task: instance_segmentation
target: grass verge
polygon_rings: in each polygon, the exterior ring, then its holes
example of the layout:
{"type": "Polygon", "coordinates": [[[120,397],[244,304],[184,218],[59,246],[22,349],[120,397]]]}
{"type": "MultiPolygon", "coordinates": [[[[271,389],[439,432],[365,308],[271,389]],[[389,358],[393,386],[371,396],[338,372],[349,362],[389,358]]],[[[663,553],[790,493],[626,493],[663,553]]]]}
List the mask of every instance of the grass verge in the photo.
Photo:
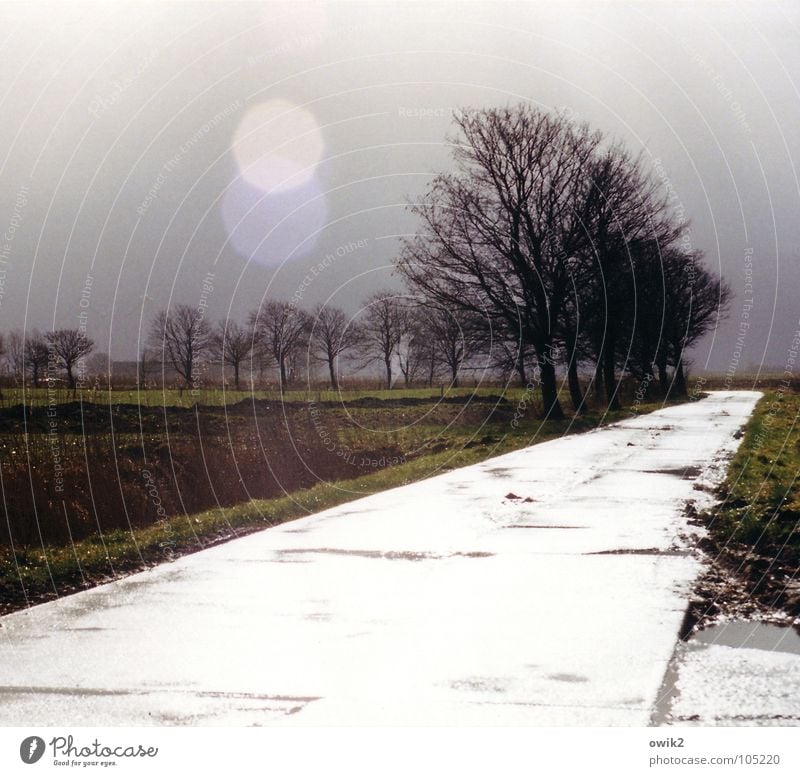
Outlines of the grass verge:
{"type": "Polygon", "coordinates": [[[774,390],[766,393],[757,405],[746,427],[742,444],[733,459],[720,490],[721,502],[704,518],[710,534],[706,549],[714,560],[716,568],[705,585],[705,617],[712,617],[722,612],[747,616],[784,612],[794,617],[800,615],[800,587],[798,576],[800,563],[800,395],[788,390],[774,390]]]}

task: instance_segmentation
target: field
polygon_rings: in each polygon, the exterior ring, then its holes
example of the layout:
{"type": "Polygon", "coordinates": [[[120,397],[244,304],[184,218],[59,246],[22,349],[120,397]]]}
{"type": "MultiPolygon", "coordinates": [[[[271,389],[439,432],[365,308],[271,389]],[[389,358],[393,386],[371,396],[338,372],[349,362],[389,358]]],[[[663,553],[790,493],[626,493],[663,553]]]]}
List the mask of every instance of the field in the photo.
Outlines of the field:
{"type": "MultiPolygon", "coordinates": [[[[379,490],[400,485],[534,443],[628,417],[633,409],[610,413],[599,407],[582,416],[543,422],[536,394],[499,387],[444,392],[427,389],[339,393],[287,391],[282,402],[274,393],[236,396],[220,391],[199,397],[208,403],[185,406],[188,393],[132,392],[139,402],[127,403],[128,391],[72,399],[71,393],[48,404],[47,391],[28,393],[26,405],[15,404],[8,389],[0,413],[0,471],[5,518],[0,528],[0,587],[5,611],[58,595],[256,530],[379,490]]],[[[635,412],[646,412],[664,405],[655,401],[635,404],[635,412]]]]}

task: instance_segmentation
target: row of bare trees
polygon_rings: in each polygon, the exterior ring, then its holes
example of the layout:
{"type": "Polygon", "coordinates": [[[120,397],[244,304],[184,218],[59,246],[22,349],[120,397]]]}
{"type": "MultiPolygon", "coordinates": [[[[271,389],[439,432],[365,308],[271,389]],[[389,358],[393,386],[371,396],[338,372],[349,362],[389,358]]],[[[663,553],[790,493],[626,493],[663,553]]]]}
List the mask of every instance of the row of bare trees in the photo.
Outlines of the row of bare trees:
{"type": "Polygon", "coordinates": [[[203,364],[210,362],[222,365],[224,373],[232,374],[234,387],[240,389],[242,372],[271,367],[276,369],[281,387],[285,388],[301,367],[311,370],[314,363],[324,365],[332,388],[337,388],[345,361],[355,371],[377,367],[384,373],[388,389],[401,377],[406,385],[423,378],[429,384],[444,372],[456,386],[461,368],[476,353],[472,345],[477,345],[476,328],[467,326],[460,312],[450,313],[441,308],[420,305],[411,297],[384,290],[375,294],[366,301],[358,315],[350,318],[339,308],[321,305],[309,312],[286,301],[270,300],[249,314],[244,325],[230,318],[212,326],[201,311],[185,304],[159,313],[151,324],[149,339],[151,357],[174,369],[187,388],[196,383],[203,364]]]}
{"type": "Polygon", "coordinates": [[[329,367],[331,384],[338,386],[337,373],[338,360],[354,343],[344,312],[335,308],[319,308],[313,314],[284,301],[269,301],[248,315],[246,326],[232,319],[223,320],[215,328],[207,321],[202,310],[186,305],[179,305],[159,313],[151,324],[149,343],[163,364],[172,366],[182,379],[186,388],[196,384],[202,363],[211,361],[221,364],[224,372],[232,372],[235,389],[240,389],[242,369],[249,367],[251,374],[256,364],[260,370],[266,365],[277,368],[281,389],[285,388],[304,352],[312,353],[315,358],[325,360],[329,367]],[[312,332],[317,334],[313,348],[310,343],[312,332]]]}
{"type": "Polygon", "coordinates": [[[81,366],[94,349],[94,342],[79,329],[71,329],[65,328],[42,333],[36,329],[27,334],[17,330],[11,331],[7,337],[0,335],[0,358],[4,358],[12,375],[19,383],[28,378],[34,387],[40,387],[44,381],[54,379],[58,371],[65,374],[68,388],[74,389],[78,382],[81,366]]]}
{"type": "MultiPolygon", "coordinates": [[[[337,388],[345,361],[354,372],[377,366],[385,375],[388,389],[401,377],[406,386],[423,378],[429,385],[443,373],[457,386],[460,369],[473,354],[478,341],[463,315],[435,307],[418,305],[412,298],[385,290],[368,298],[358,315],[350,319],[341,308],[321,305],[309,312],[286,301],[270,300],[248,315],[244,324],[229,318],[212,327],[201,309],[181,304],[157,314],[150,325],[148,344],[139,363],[140,383],[149,370],[169,368],[175,371],[186,389],[199,385],[208,364],[222,366],[223,377],[230,375],[237,391],[242,386],[242,372],[275,368],[283,389],[302,367],[312,370],[314,364],[324,364],[332,388],[337,388]]],[[[17,384],[25,381],[37,388],[55,377],[56,371],[64,374],[68,387],[74,389],[86,371],[86,359],[94,348],[94,342],[77,329],[63,329],[47,333],[11,331],[6,339],[0,336],[0,352],[17,384]]]]}
{"type": "Polygon", "coordinates": [[[491,342],[493,356],[514,367],[526,382],[531,358],[548,416],[562,417],[556,368],[563,368],[573,406],[578,413],[586,407],[579,370],[590,371],[596,392],[617,408],[621,372],[636,375],[646,388],[657,378],[662,387],[685,393],[685,351],[718,322],[732,296],[727,285],[702,265],[702,254],[692,248],[689,226],[672,206],[663,186],[648,170],[643,158],[565,116],[522,105],[513,108],[466,111],[456,117],[457,136],[452,138],[453,170],[436,176],[425,195],[412,209],[421,222],[416,235],[405,240],[397,267],[420,303],[478,323],[478,337],[491,342]]]}

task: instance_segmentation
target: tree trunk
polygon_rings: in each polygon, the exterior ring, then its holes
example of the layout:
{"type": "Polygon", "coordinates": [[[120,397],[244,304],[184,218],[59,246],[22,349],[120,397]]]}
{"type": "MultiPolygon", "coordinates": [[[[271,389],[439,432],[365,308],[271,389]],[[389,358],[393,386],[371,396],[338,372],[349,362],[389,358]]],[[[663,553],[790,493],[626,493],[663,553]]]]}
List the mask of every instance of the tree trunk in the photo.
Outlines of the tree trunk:
{"type": "Polygon", "coordinates": [[[566,344],[569,361],[567,366],[568,386],[572,405],[576,414],[582,414],[586,412],[585,397],[582,392],[578,372],[578,365],[577,346],[575,334],[571,330],[567,336],[566,344]]]}
{"type": "Polygon", "coordinates": [[[194,368],[193,359],[189,358],[186,363],[185,383],[185,387],[188,391],[192,386],[193,370],[194,368]]]}
{"type": "Polygon", "coordinates": [[[234,365],[234,378],[235,390],[238,391],[240,390],[240,365],[238,361],[234,365]]]}
{"type": "Polygon", "coordinates": [[[611,332],[607,332],[607,337],[603,354],[603,375],[606,394],[607,406],[609,410],[618,410],[621,406],[619,401],[618,392],[619,386],[616,380],[615,371],[615,343],[611,332]]]}
{"type": "Polygon", "coordinates": [[[76,382],[73,373],[72,368],[72,364],[67,364],[66,369],[68,381],[68,388],[72,390],[76,389],[76,382]]]}
{"type": "Polygon", "coordinates": [[[452,387],[457,388],[458,386],[458,365],[454,363],[451,367],[451,381],[452,387]]]}
{"type": "Polygon", "coordinates": [[[283,354],[279,359],[279,368],[280,390],[282,392],[285,390],[287,381],[286,360],[283,354]]]}
{"type": "Polygon", "coordinates": [[[582,392],[578,375],[577,358],[572,358],[569,363],[568,368],[568,383],[570,394],[572,404],[576,414],[584,414],[587,410],[585,402],[585,397],[582,392]]]}
{"type": "Polygon", "coordinates": [[[545,414],[545,419],[551,419],[558,420],[563,419],[564,415],[558,397],[557,383],[554,365],[545,357],[540,357],[539,362],[540,366],[541,386],[541,391],[545,414]]]}
{"type": "Polygon", "coordinates": [[[594,396],[595,400],[598,404],[602,402],[604,391],[602,361],[602,356],[597,359],[595,367],[593,382],[594,396]]]}
{"type": "Polygon", "coordinates": [[[334,390],[338,390],[338,382],[336,374],[335,365],[335,360],[333,356],[329,356],[328,359],[329,372],[331,387],[334,390]]]}
{"type": "Polygon", "coordinates": [[[392,385],[392,372],[391,363],[390,359],[385,359],[385,363],[387,382],[387,389],[391,391],[392,385]]]}
{"type": "Polygon", "coordinates": [[[666,363],[666,359],[659,359],[657,365],[659,386],[662,396],[666,397],[669,387],[666,363]]]}
{"type": "Polygon", "coordinates": [[[675,396],[683,397],[687,395],[686,383],[684,370],[682,362],[682,357],[679,357],[677,363],[675,374],[674,386],[673,387],[675,396]]]}
{"type": "Polygon", "coordinates": [[[526,388],[528,383],[523,353],[520,351],[515,361],[515,368],[520,378],[521,387],[526,388]]]}

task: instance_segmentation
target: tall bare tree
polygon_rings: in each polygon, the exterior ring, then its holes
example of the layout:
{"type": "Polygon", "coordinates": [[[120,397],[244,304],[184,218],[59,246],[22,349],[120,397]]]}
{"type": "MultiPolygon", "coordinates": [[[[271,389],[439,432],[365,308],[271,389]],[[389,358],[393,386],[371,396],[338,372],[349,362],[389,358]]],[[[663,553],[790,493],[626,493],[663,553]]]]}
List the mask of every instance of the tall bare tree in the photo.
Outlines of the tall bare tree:
{"type": "Polygon", "coordinates": [[[285,390],[288,383],[289,368],[298,350],[306,344],[311,324],[311,319],[308,313],[286,301],[267,301],[258,310],[251,313],[248,322],[255,332],[255,342],[257,347],[270,356],[278,367],[281,391],[285,390]]]}
{"type": "Polygon", "coordinates": [[[226,365],[232,367],[234,372],[234,384],[236,391],[240,390],[240,373],[241,365],[251,358],[254,345],[253,329],[240,325],[237,321],[228,319],[220,322],[210,338],[210,348],[212,355],[223,365],[223,372],[226,365]]]}
{"type": "Polygon", "coordinates": [[[94,349],[94,342],[78,329],[60,329],[48,333],[45,335],[48,346],[52,349],[61,365],[66,371],[69,389],[74,389],[76,385],[74,367],[94,349]]]}
{"type": "Polygon", "coordinates": [[[49,356],[48,344],[42,334],[35,329],[25,338],[24,349],[24,360],[25,368],[30,371],[32,384],[34,388],[40,387],[41,378],[47,367],[49,356]]]}
{"type": "Polygon", "coordinates": [[[151,345],[161,353],[162,364],[168,360],[176,371],[183,379],[185,388],[190,388],[197,377],[196,371],[200,360],[208,351],[211,331],[210,327],[203,314],[199,309],[188,305],[178,305],[170,310],[161,310],[151,324],[149,340],[151,345]]]}
{"type": "Polygon", "coordinates": [[[349,351],[353,351],[359,346],[362,336],[361,327],[354,322],[349,322],[345,314],[341,309],[319,304],[311,314],[312,322],[310,337],[312,349],[317,359],[326,363],[328,368],[331,387],[335,390],[339,388],[338,366],[342,357],[349,351]]]}
{"type": "Polygon", "coordinates": [[[670,250],[687,227],[675,219],[660,185],[645,169],[641,157],[635,157],[618,141],[594,156],[589,165],[591,183],[580,206],[589,240],[584,244],[583,259],[575,284],[582,289],[585,305],[594,309],[595,315],[586,319],[601,327],[591,338],[599,347],[598,357],[609,408],[619,408],[616,370],[620,347],[625,345],[631,331],[625,332],[625,321],[636,305],[636,283],[637,265],[647,246],[653,246],[660,253],[670,250]]]}
{"type": "Polygon", "coordinates": [[[411,208],[422,221],[415,237],[405,240],[397,266],[415,291],[445,309],[486,316],[487,330],[497,332],[503,354],[526,381],[525,351],[533,349],[546,416],[562,417],[556,381],[556,365],[565,367],[570,396],[576,413],[586,407],[578,371],[581,363],[593,364],[595,388],[603,390],[609,408],[619,407],[617,370],[646,378],[657,355],[662,383],[667,364],[674,364],[676,391],[685,391],[683,356],[687,347],[719,320],[728,296],[727,287],[694,258],[689,267],[676,259],[688,225],[672,209],[662,186],[648,170],[641,155],[635,157],[619,142],[605,142],[600,134],[561,116],[522,105],[515,108],[467,111],[455,118],[459,136],[453,139],[454,172],[437,176],[419,203],[411,208]],[[662,320],[654,318],[655,307],[661,308],[662,320]]]}
{"type": "Polygon", "coordinates": [[[459,307],[480,316],[486,312],[509,330],[519,332],[523,343],[533,346],[538,360],[543,402],[549,417],[563,417],[558,397],[553,349],[557,341],[558,322],[572,282],[569,261],[586,242],[583,205],[589,181],[585,172],[600,143],[600,135],[561,116],[557,116],[523,105],[514,108],[466,111],[455,118],[460,137],[453,139],[455,172],[437,176],[420,203],[411,208],[423,221],[416,237],[406,240],[397,266],[413,288],[449,309],[459,307]]]}
{"type": "Polygon", "coordinates": [[[415,305],[409,305],[404,309],[401,336],[396,348],[397,363],[404,378],[405,387],[410,387],[423,368],[430,365],[434,344],[431,337],[423,309],[415,305]]]}
{"type": "Polygon", "coordinates": [[[366,364],[378,361],[382,364],[385,371],[387,388],[391,390],[393,383],[392,362],[398,355],[398,348],[407,329],[407,308],[392,291],[382,290],[370,297],[365,304],[362,314],[362,340],[361,345],[366,364]]]}
{"type": "Polygon", "coordinates": [[[25,357],[25,336],[20,330],[16,329],[10,332],[8,336],[8,352],[7,357],[11,373],[16,384],[20,384],[24,379],[25,357]]]}
{"type": "MultiPolygon", "coordinates": [[[[726,314],[732,295],[729,285],[711,272],[701,264],[702,254],[696,251],[684,252],[676,250],[666,254],[664,264],[664,324],[662,340],[663,344],[662,352],[667,351],[668,361],[674,367],[673,394],[681,396],[687,393],[685,371],[686,351],[701,337],[711,329],[726,314]]],[[[663,366],[663,359],[657,358],[663,366]]]]}
{"type": "Polygon", "coordinates": [[[436,360],[449,370],[452,387],[458,387],[461,366],[475,354],[482,337],[483,325],[482,318],[459,307],[449,309],[433,304],[422,307],[426,336],[434,349],[436,360]]]}

